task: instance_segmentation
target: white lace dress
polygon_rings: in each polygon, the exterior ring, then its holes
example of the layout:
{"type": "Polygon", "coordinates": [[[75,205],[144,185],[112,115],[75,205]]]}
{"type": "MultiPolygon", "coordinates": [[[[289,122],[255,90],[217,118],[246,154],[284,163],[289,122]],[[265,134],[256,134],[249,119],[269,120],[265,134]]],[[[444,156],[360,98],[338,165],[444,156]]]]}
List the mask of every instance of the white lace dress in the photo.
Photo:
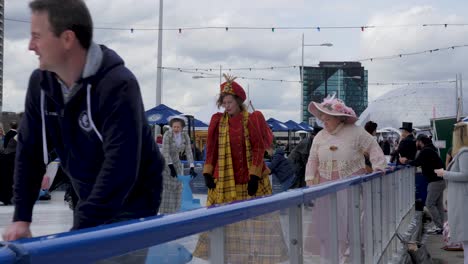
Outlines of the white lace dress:
{"type": "MultiPolygon", "coordinates": [[[[340,124],[333,132],[329,133],[325,129],[318,133],[314,139],[310,152],[309,159],[306,167],[305,178],[308,182],[313,181],[317,183],[322,183],[341,179],[357,175],[366,174],[364,152],[369,153],[371,163],[374,170],[379,169],[384,169],[387,165],[385,157],[380,147],[375,139],[361,127],[351,124],[340,124]]],[[[328,248],[330,236],[330,227],[329,211],[331,207],[331,202],[328,195],[314,202],[315,205],[312,214],[305,245],[305,254],[320,255],[320,263],[330,263],[332,257],[335,253],[328,248]]],[[[350,197],[346,189],[337,193],[339,253],[340,263],[348,263],[350,255],[349,248],[349,232],[348,225],[350,221],[348,212],[350,197]]]]}

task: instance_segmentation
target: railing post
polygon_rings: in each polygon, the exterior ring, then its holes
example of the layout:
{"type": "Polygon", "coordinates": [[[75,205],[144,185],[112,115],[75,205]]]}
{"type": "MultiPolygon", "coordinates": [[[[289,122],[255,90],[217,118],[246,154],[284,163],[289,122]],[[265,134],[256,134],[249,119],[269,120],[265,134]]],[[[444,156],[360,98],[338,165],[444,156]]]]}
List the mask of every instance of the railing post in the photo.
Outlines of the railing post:
{"type": "Polygon", "coordinates": [[[373,200],[374,230],[374,257],[376,258],[374,262],[377,261],[382,252],[382,217],[381,213],[382,201],[381,182],[381,178],[377,178],[372,181],[373,200]]]}
{"type": "MultiPolygon", "coordinates": [[[[386,245],[387,245],[389,237],[389,235],[388,237],[390,227],[389,224],[389,198],[390,200],[389,193],[390,191],[388,181],[388,177],[380,177],[382,184],[381,190],[382,200],[381,209],[382,219],[381,224],[382,222],[382,245],[386,245]]],[[[386,248],[383,246],[382,249],[386,248]]]]}
{"type": "Polygon", "coordinates": [[[397,191],[399,195],[398,204],[398,212],[397,210],[398,215],[398,219],[401,220],[405,211],[407,207],[407,202],[410,194],[408,188],[408,182],[409,182],[405,174],[406,169],[402,169],[404,170],[399,170],[396,175],[398,182],[398,189],[397,191]]]}
{"type": "Polygon", "coordinates": [[[375,198],[372,192],[372,183],[369,181],[363,184],[364,208],[365,222],[366,226],[371,228],[366,228],[364,240],[365,263],[373,263],[374,249],[373,232],[374,234],[375,227],[373,223],[373,215],[372,202],[375,198]]]}
{"type": "Polygon", "coordinates": [[[290,255],[289,253],[290,259],[290,264],[303,264],[303,230],[302,225],[303,227],[302,216],[302,205],[298,205],[289,208],[289,231],[290,255]]]}
{"type": "Polygon", "coordinates": [[[329,241],[330,245],[329,246],[331,254],[331,263],[339,263],[339,258],[340,254],[339,249],[338,225],[337,216],[337,193],[335,192],[330,194],[329,193],[330,199],[329,217],[330,221],[330,237],[329,241]]]}
{"type": "Polygon", "coordinates": [[[210,233],[210,263],[224,263],[224,252],[225,254],[224,247],[224,227],[214,228],[210,233]]]}
{"type": "MultiPolygon", "coordinates": [[[[393,238],[396,231],[397,232],[398,227],[399,219],[397,212],[397,206],[399,197],[398,196],[397,198],[398,194],[396,183],[397,179],[395,174],[388,175],[389,179],[390,178],[391,187],[390,185],[390,204],[391,202],[390,211],[391,233],[391,238],[393,238]]],[[[397,249],[397,245],[395,241],[392,244],[392,252],[396,253],[397,249]]]]}
{"type": "Polygon", "coordinates": [[[351,206],[350,210],[351,216],[351,223],[348,223],[348,225],[351,225],[350,230],[350,246],[352,262],[350,263],[362,263],[361,254],[361,212],[360,199],[360,195],[361,185],[356,185],[351,187],[351,206]]]}

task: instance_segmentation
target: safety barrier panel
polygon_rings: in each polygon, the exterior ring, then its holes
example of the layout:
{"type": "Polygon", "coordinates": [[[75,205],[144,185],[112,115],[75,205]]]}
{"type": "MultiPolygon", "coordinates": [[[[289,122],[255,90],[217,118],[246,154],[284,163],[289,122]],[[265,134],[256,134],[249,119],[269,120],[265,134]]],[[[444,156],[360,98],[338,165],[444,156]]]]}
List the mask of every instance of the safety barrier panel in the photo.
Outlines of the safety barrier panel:
{"type": "MultiPolygon", "coordinates": [[[[403,219],[414,213],[414,180],[415,170],[411,167],[400,167],[393,170],[387,170],[386,174],[376,173],[354,177],[306,188],[294,190],[256,199],[173,214],[140,219],[76,231],[4,243],[0,249],[0,263],[57,263],[78,264],[89,263],[149,248],[148,253],[148,264],[152,253],[158,254],[159,261],[153,263],[186,263],[193,258],[192,253],[203,232],[209,234],[210,241],[208,245],[211,253],[206,260],[201,258],[196,263],[225,263],[230,254],[225,239],[230,225],[252,221],[268,221],[276,218],[280,224],[279,233],[287,247],[287,262],[292,263],[314,263],[322,258],[336,264],[345,259],[350,263],[388,263],[399,248],[395,238],[396,230],[404,223],[403,219]],[[177,245],[176,256],[170,260],[166,255],[172,254],[171,246],[177,245]],[[190,256],[180,261],[182,253],[190,256]],[[327,239],[322,240],[324,233],[327,239]],[[158,246],[166,245],[163,249],[158,246]]],[[[252,252],[245,252],[248,258],[262,258],[261,250],[252,242],[252,252]]],[[[249,230],[252,237],[256,229],[249,230]]],[[[255,224],[245,226],[254,228],[255,224]]]]}

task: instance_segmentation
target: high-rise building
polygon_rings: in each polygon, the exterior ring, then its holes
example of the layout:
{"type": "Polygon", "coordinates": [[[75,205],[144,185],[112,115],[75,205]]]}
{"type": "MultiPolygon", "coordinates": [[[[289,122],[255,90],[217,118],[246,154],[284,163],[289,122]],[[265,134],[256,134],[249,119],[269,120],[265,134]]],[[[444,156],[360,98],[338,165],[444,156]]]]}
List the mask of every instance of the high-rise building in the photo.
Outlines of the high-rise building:
{"type": "Polygon", "coordinates": [[[307,110],[308,104],[312,101],[320,102],[328,95],[335,94],[336,97],[344,101],[346,105],[354,109],[358,117],[367,107],[368,103],[368,81],[367,70],[364,69],[359,62],[320,62],[318,67],[304,67],[304,78],[302,88],[302,120],[312,125],[314,124],[315,118],[307,110]]]}
{"type": "Polygon", "coordinates": [[[0,114],[2,113],[3,109],[3,64],[4,58],[3,60],[4,47],[3,49],[4,41],[4,0],[0,0],[0,114]]]}

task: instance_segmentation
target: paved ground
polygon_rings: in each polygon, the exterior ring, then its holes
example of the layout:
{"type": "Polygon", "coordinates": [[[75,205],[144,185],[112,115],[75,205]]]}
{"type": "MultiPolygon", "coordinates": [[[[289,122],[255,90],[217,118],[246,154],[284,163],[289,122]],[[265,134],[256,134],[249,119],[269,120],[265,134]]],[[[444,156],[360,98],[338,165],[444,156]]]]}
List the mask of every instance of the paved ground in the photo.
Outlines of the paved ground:
{"type": "MultiPolygon", "coordinates": [[[[51,234],[68,231],[72,225],[72,212],[64,201],[64,191],[57,191],[53,193],[51,201],[38,201],[34,207],[33,218],[31,229],[33,236],[39,236],[51,234]]],[[[4,228],[11,222],[14,208],[13,206],[6,206],[0,205],[0,233],[3,233],[4,228]]]]}
{"type": "Polygon", "coordinates": [[[425,244],[435,263],[452,264],[463,264],[463,258],[464,256],[463,251],[446,251],[440,248],[444,246],[443,238],[442,235],[427,235],[423,240],[425,244]]]}

